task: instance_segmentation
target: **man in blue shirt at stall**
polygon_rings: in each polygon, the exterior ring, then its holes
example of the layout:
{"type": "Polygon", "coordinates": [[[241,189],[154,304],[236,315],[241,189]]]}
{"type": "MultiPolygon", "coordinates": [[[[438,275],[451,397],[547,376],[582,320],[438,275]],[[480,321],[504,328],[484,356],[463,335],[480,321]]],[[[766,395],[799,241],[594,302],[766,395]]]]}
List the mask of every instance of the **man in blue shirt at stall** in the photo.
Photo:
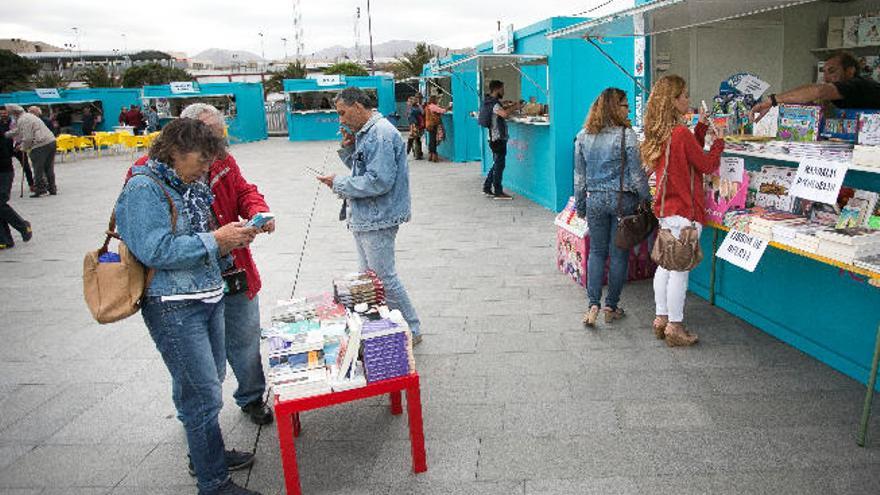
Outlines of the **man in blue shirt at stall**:
{"type": "Polygon", "coordinates": [[[332,174],[316,177],[346,201],[348,226],[353,235],[358,253],[360,271],[373,270],[383,283],[389,308],[400,310],[412,333],[413,345],[421,343],[420,321],[405,289],[398,277],[395,266],[395,240],[400,225],[410,220],[411,210],[409,172],[404,141],[396,128],[375,109],[375,101],[360,88],[347,87],[336,98],[336,106],[343,136],[339,155],[344,164],[351,169],[351,175],[342,177],[332,174]]]}
{"type": "Polygon", "coordinates": [[[496,199],[503,200],[510,200],[514,198],[504,192],[502,186],[503,173],[506,163],[508,132],[506,119],[510,117],[518,108],[518,103],[501,101],[504,96],[504,83],[498,80],[492,80],[489,84],[489,93],[483,102],[481,109],[480,124],[489,128],[489,146],[493,154],[493,166],[487,175],[483,188],[483,193],[496,199]]]}

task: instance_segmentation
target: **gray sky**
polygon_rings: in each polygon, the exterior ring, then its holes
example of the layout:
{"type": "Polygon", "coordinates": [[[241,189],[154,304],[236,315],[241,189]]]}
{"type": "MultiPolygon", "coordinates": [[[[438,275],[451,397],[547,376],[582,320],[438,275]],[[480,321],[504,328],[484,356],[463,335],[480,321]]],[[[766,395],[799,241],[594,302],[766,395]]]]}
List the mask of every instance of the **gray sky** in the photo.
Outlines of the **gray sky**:
{"type": "MultiPolygon", "coordinates": [[[[288,53],[293,56],[292,0],[147,0],[7,0],[0,16],[0,38],[19,38],[42,41],[61,47],[75,42],[73,27],[79,28],[82,50],[139,49],[151,48],[184,52],[193,55],[207,48],[239,49],[261,54],[259,31],[263,33],[266,58],[281,58],[284,51],[281,37],[288,38],[288,53]]],[[[397,39],[425,41],[452,48],[468,47],[490,39],[497,19],[517,29],[551,16],[572,15],[605,3],[609,0],[433,0],[371,0],[374,43],[397,39]]],[[[334,45],[352,46],[354,42],[354,14],[356,6],[361,6],[361,45],[367,46],[366,0],[301,0],[306,54],[334,45]]],[[[612,0],[610,4],[594,12],[591,17],[633,5],[633,0],[612,0]]]]}

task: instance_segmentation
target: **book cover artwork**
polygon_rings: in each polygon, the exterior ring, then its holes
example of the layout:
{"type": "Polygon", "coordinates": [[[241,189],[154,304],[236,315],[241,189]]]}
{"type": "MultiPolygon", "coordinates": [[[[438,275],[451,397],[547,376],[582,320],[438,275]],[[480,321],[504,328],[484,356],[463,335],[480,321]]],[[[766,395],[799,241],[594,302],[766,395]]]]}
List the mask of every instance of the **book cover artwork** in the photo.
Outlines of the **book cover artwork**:
{"type": "Polygon", "coordinates": [[[865,17],[860,19],[858,27],[858,44],[863,46],[868,45],[880,45],[880,17],[865,17]]]}
{"type": "Polygon", "coordinates": [[[858,46],[859,42],[859,34],[860,16],[849,16],[844,18],[843,33],[843,47],[851,47],[858,46]]]}
{"type": "Polygon", "coordinates": [[[821,121],[822,111],[820,106],[802,105],[780,105],[779,115],[778,132],[777,137],[782,140],[803,142],[816,141],[819,134],[819,126],[821,121]]]}

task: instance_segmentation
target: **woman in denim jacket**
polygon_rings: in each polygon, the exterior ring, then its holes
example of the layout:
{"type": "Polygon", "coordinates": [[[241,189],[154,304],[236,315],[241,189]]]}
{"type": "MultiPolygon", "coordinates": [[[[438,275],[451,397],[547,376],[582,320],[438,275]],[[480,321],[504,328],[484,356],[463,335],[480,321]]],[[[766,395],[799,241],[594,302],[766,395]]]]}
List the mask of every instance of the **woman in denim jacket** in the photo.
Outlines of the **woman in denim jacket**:
{"type": "Polygon", "coordinates": [[[176,119],[164,129],[150,150],[150,159],[145,166],[135,167],[118,200],[115,211],[119,235],[130,250],[154,275],[146,291],[141,314],[172,378],[173,400],[185,428],[191,460],[198,482],[199,494],[250,494],[257,493],[236,486],[229,477],[228,468],[250,465],[254,455],[225,450],[217,415],[222,407],[221,384],[225,375],[224,313],[222,268],[231,263],[228,255],[232,249],[245,246],[253,240],[257,230],[234,222],[217,229],[210,207],[213,200],[210,189],[201,180],[226,144],[198,119],[176,119]],[[173,202],[178,215],[173,229],[169,198],[173,202]]]}
{"type": "Polygon", "coordinates": [[[583,129],[577,135],[575,147],[575,196],[578,217],[586,217],[589,228],[590,244],[587,272],[587,294],[589,301],[589,309],[582,320],[585,325],[594,327],[600,310],[605,263],[610,253],[610,267],[608,275],[608,291],[605,301],[605,322],[609,323],[624,316],[624,312],[618,305],[627,272],[629,252],[616,247],[614,241],[619,215],[631,215],[639,202],[650,198],[647,176],[642,168],[637,139],[629,124],[628,115],[629,108],[625,92],[617,88],[608,88],[602,92],[592,105],[583,129]],[[622,204],[618,205],[622,159],[622,139],[625,139],[626,159],[624,170],[622,204]]]}

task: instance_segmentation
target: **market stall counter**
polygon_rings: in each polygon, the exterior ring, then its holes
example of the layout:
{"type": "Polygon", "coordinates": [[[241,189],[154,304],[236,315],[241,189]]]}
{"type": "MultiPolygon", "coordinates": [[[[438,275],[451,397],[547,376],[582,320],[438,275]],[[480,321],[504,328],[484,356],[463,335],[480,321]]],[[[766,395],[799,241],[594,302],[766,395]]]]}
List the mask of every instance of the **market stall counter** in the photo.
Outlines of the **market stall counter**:
{"type": "Polygon", "coordinates": [[[390,77],[382,76],[320,76],[316,78],[302,79],[287,79],[282,83],[288,106],[287,117],[289,140],[296,141],[334,140],[339,138],[339,120],[335,108],[334,98],[346,87],[351,86],[362,88],[376,100],[378,111],[384,115],[392,115],[395,111],[394,81],[390,77]]]}
{"type": "Polygon", "coordinates": [[[263,86],[259,83],[239,83],[189,83],[185,84],[177,83],[158,86],[144,86],[143,91],[143,101],[145,106],[156,105],[161,126],[179,116],[181,111],[187,106],[194,103],[205,103],[215,106],[223,114],[226,121],[230,143],[249,142],[268,139],[268,131],[263,100],[263,86]]]}

